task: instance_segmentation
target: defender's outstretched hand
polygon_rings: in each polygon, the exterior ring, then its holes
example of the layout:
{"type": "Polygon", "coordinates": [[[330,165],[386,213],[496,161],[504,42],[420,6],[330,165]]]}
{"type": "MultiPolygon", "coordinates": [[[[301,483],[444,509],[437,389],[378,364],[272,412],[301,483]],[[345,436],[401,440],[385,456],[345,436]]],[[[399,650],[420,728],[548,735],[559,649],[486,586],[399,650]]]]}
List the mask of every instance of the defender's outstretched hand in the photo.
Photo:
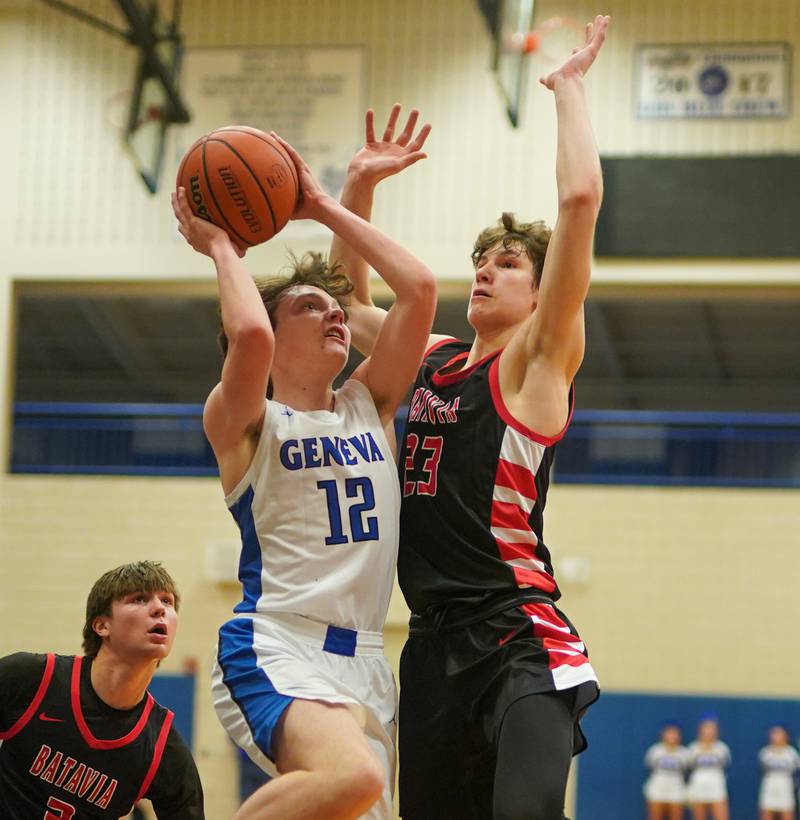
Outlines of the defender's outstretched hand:
{"type": "Polygon", "coordinates": [[[172,193],[171,198],[173,211],[178,222],[178,230],[194,250],[208,256],[212,256],[212,246],[219,242],[228,242],[234,249],[237,255],[241,258],[245,256],[246,250],[233,242],[225,231],[212,223],[194,215],[189,205],[184,187],[179,187],[177,192],[172,193]]]}
{"type": "Polygon", "coordinates": [[[273,131],[269,133],[289,154],[297,170],[299,189],[299,193],[297,206],[290,219],[294,220],[307,219],[318,220],[320,213],[320,204],[329,197],[313,175],[309,167],[300,155],[292,146],[273,131]]]}
{"type": "Polygon", "coordinates": [[[430,124],[425,123],[414,137],[414,133],[419,115],[418,109],[412,109],[400,134],[395,140],[394,133],[401,108],[400,104],[394,104],[381,139],[376,139],[373,110],[369,109],[366,113],[365,145],[354,155],[348,167],[348,174],[355,174],[374,185],[382,180],[399,172],[427,156],[422,150],[431,128],[430,124]]]}
{"type": "MultiPolygon", "coordinates": [[[[365,143],[351,159],[340,203],[347,209],[368,222],[370,221],[375,188],[380,181],[398,173],[427,156],[422,150],[432,126],[425,124],[416,132],[419,115],[418,109],[412,109],[400,134],[394,137],[401,110],[400,104],[394,104],[382,135],[378,140],[375,130],[374,113],[371,109],[366,112],[365,143]]],[[[385,310],[374,305],[370,296],[369,267],[364,258],[334,230],[329,259],[341,264],[354,286],[351,302],[349,323],[355,346],[366,355],[371,355],[387,315],[385,310]]],[[[403,291],[403,283],[386,280],[397,295],[403,291]]]]}
{"type": "Polygon", "coordinates": [[[557,80],[572,76],[581,77],[585,75],[593,63],[605,39],[607,29],[611,20],[610,16],[597,15],[594,20],[586,25],[586,31],[585,42],[583,46],[574,48],[570,57],[558,68],[545,77],[540,77],[540,83],[552,91],[557,80]]]}

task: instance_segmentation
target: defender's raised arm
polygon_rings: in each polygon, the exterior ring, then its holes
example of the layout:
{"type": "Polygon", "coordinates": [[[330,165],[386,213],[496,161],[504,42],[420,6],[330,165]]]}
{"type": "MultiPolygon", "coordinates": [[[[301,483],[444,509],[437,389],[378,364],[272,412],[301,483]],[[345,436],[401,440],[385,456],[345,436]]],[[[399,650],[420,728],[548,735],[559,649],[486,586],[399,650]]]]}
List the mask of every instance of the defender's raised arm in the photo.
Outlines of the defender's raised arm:
{"type": "MultiPolygon", "coordinates": [[[[373,109],[366,111],[365,144],[353,157],[348,167],[348,172],[341,198],[341,205],[368,222],[371,218],[374,190],[378,183],[426,157],[422,149],[431,129],[430,124],[424,124],[415,135],[419,114],[418,109],[412,109],[401,133],[395,138],[395,131],[401,108],[400,104],[394,104],[381,139],[376,138],[373,109]]],[[[361,255],[356,252],[338,234],[334,234],[330,252],[330,261],[341,263],[354,288],[352,295],[349,324],[353,335],[353,343],[364,355],[370,355],[387,312],[373,303],[369,283],[369,266],[361,255]]]]}
{"type": "Polygon", "coordinates": [[[586,40],[583,48],[575,49],[568,60],[559,68],[539,81],[555,95],[558,135],[556,165],[559,211],[544,263],[537,308],[529,328],[526,350],[529,357],[541,354],[553,361],[555,367],[563,370],[566,383],[571,382],[583,358],[584,342],[583,306],[590,283],[593,237],[602,198],[602,176],[598,153],[589,117],[583,77],[593,63],[604,41],[610,18],[599,14],[586,28],[586,40]]]}

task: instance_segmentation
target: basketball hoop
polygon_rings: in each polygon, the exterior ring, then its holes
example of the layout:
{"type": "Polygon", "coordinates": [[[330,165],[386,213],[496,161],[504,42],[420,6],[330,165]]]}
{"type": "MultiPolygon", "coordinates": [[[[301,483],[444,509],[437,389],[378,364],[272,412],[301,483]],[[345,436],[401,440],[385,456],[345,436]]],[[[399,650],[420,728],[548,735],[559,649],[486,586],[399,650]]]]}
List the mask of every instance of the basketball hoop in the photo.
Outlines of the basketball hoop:
{"type": "Polygon", "coordinates": [[[497,25],[493,32],[495,39],[493,67],[512,127],[518,127],[527,78],[530,73],[528,62],[528,57],[535,56],[537,60],[537,70],[542,73],[548,73],[569,58],[575,48],[583,46],[585,39],[585,29],[574,17],[556,16],[546,19],[539,26],[534,26],[533,0],[502,0],[497,25]]]}
{"type": "Polygon", "coordinates": [[[583,42],[584,27],[578,21],[573,18],[562,16],[555,16],[544,21],[532,31],[526,32],[518,31],[510,34],[507,40],[507,47],[526,56],[534,55],[548,63],[563,61],[572,51],[576,46],[580,46],[583,42]]]}

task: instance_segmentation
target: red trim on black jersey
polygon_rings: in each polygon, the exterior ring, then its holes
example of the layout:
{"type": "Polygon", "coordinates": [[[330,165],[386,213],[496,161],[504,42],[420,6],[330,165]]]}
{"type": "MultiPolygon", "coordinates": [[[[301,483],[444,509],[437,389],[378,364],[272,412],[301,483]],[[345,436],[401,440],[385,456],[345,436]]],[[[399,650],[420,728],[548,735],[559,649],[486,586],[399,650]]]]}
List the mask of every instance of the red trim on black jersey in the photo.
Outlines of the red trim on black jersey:
{"type": "MultiPolygon", "coordinates": [[[[493,500],[491,507],[491,526],[506,529],[510,529],[530,532],[536,539],[538,545],[538,538],[530,526],[529,521],[529,513],[515,503],[493,500]]],[[[535,552],[536,544],[531,544],[529,548],[535,552]]]]}
{"type": "Polygon", "coordinates": [[[498,465],[495,480],[495,486],[505,487],[516,491],[535,502],[538,496],[535,481],[536,475],[525,467],[498,457],[498,465]]]}
{"type": "Polygon", "coordinates": [[[136,800],[136,803],[145,796],[159,767],[164,751],[171,726],[175,714],[168,709],[156,743],[152,760],[136,800]]]}
{"type": "Polygon", "coordinates": [[[455,337],[446,337],[435,342],[428,347],[425,351],[422,358],[423,362],[430,355],[443,345],[450,344],[454,342],[459,342],[460,340],[455,337]]]}
{"type": "Polygon", "coordinates": [[[454,384],[466,378],[493,356],[498,356],[501,351],[494,351],[488,354],[468,367],[445,374],[441,372],[451,366],[459,360],[468,358],[470,351],[466,350],[456,355],[434,373],[431,379],[432,383],[437,386],[444,386],[454,384]]]}
{"type": "Polygon", "coordinates": [[[562,430],[555,436],[551,437],[545,436],[527,427],[513,416],[503,400],[499,383],[499,358],[491,364],[489,371],[489,384],[494,406],[502,420],[508,425],[523,435],[546,446],[550,446],[561,440],[566,433],[570,424],[574,407],[574,387],[570,386],[569,399],[568,418],[562,430]]]}
{"type": "Polygon", "coordinates": [[[46,663],[39,686],[36,693],[29,706],[16,722],[9,729],[4,732],[0,732],[0,741],[9,740],[22,730],[32,718],[42,701],[48,688],[53,675],[55,663],[55,655],[49,652],[46,657],[46,663]]]}
{"type": "Polygon", "coordinates": [[[534,636],[542,641],[542,645],[548,654],[548,666],[552,670],[558,667],[567,666],[579,667],[589,663],[585,647],[580,637],[573,628],[562,620],[554,608],[548,605],[530,603],[522,605],[522,610],[532,621],[532,627],[534,636]]]}
{"type": "Polygon", "coordinates": [[[83,658],[75,655],[71,678],[71,702],[74,719],[84,740],[90,748],[104,750],[115,749],[129,744],[139,736],[145,727],[155,702],[152,696],[148,691],[146,703],[139,720],[129,733],[119,739],[105,740],[99,739],[94,736],[88,726],[83,715],[80,700],[80,677],[83,658]]]}
{"type": "Polygon", "coordinates": [[[557,587],[554,579],[550,574],[545,571],[518,567],[512,567],[516,583],[521,589],[528,588],[538,589],[548,593],[553,593],[557,587]]]}
{"type": "MultiPolygon", "coordinates": [[[[495,536],[495,539],[501,559],[506,562],[516,559],[539,560],[535,553],[535,546],[526,542],[510,542],[495,536]]],[[[534,570],[523,570],[517,567],[512,567],[513,571],[538,572],[534,570]]]]}

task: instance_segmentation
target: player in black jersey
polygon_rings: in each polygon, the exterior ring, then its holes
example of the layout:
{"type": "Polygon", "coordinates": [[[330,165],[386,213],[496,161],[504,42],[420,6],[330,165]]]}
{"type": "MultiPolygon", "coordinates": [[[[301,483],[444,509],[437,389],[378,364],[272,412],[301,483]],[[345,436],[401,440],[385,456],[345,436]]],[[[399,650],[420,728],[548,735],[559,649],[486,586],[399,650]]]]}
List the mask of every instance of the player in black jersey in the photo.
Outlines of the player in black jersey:
{"type": "Polygon", "coordinates": [[[191,753],[172,725],[173,713],[158,704],[146,690],[158,665],[169,654],[175,636],[179,598],[174,582],[159,563],[140,562],[124,565],[104,574],[94,585],[87,600],[87,614],[83,632],[84,656],[41,655],[21,652],[0,658],[0,817],[18,820],[80,820],[84,818],[118,818],[128,814],[137,800],[149,798],[160,820],[204,820],[202,787],[191,753]]]}
{"type": "MultiPolygon", "coordinates": [[[[554,605],[560,596],[543,536],[543,511],[554,447],[567,430],[572,409],[572,383],[584,355],[583,305],[589,288],[593,235],[602,196],[602,178],[582,81],[602,46],[610,18],[598,15],[587,27],[585,44],[540,82],[555,96],[558,127],[556,172],[559,198],[558,220],[552,234],[543,223],[520,223],[509,214],[478,237],[473,254],[475,270],[467,317],[476,334],[472,344],[433,335],[413,391],[400,466],[402,493],[399,581],[412,613],[409,638],[401,658],[400,735],[400,809],[403,820],[556,820],[563,817],[564,794],[571,756],[586,746],[577,721],[599,692],[585,647],[571,623],[554,605]]],[[[424,143],[427,126],[414,138],[416,110],[395,140],[399,106],[395,106],[381,140],[375,138],[371,111],[367,117],[367,143],[351,161],[342,201],[364,218],[369,218],[375,184],[410,164],[424,143]]],[[[342,262],[354,283],[350,322],[355,343],[367,354],[381,326],[382,312],[371,303],[366,265],[336,239],[330,257],[342,262]]]]}

